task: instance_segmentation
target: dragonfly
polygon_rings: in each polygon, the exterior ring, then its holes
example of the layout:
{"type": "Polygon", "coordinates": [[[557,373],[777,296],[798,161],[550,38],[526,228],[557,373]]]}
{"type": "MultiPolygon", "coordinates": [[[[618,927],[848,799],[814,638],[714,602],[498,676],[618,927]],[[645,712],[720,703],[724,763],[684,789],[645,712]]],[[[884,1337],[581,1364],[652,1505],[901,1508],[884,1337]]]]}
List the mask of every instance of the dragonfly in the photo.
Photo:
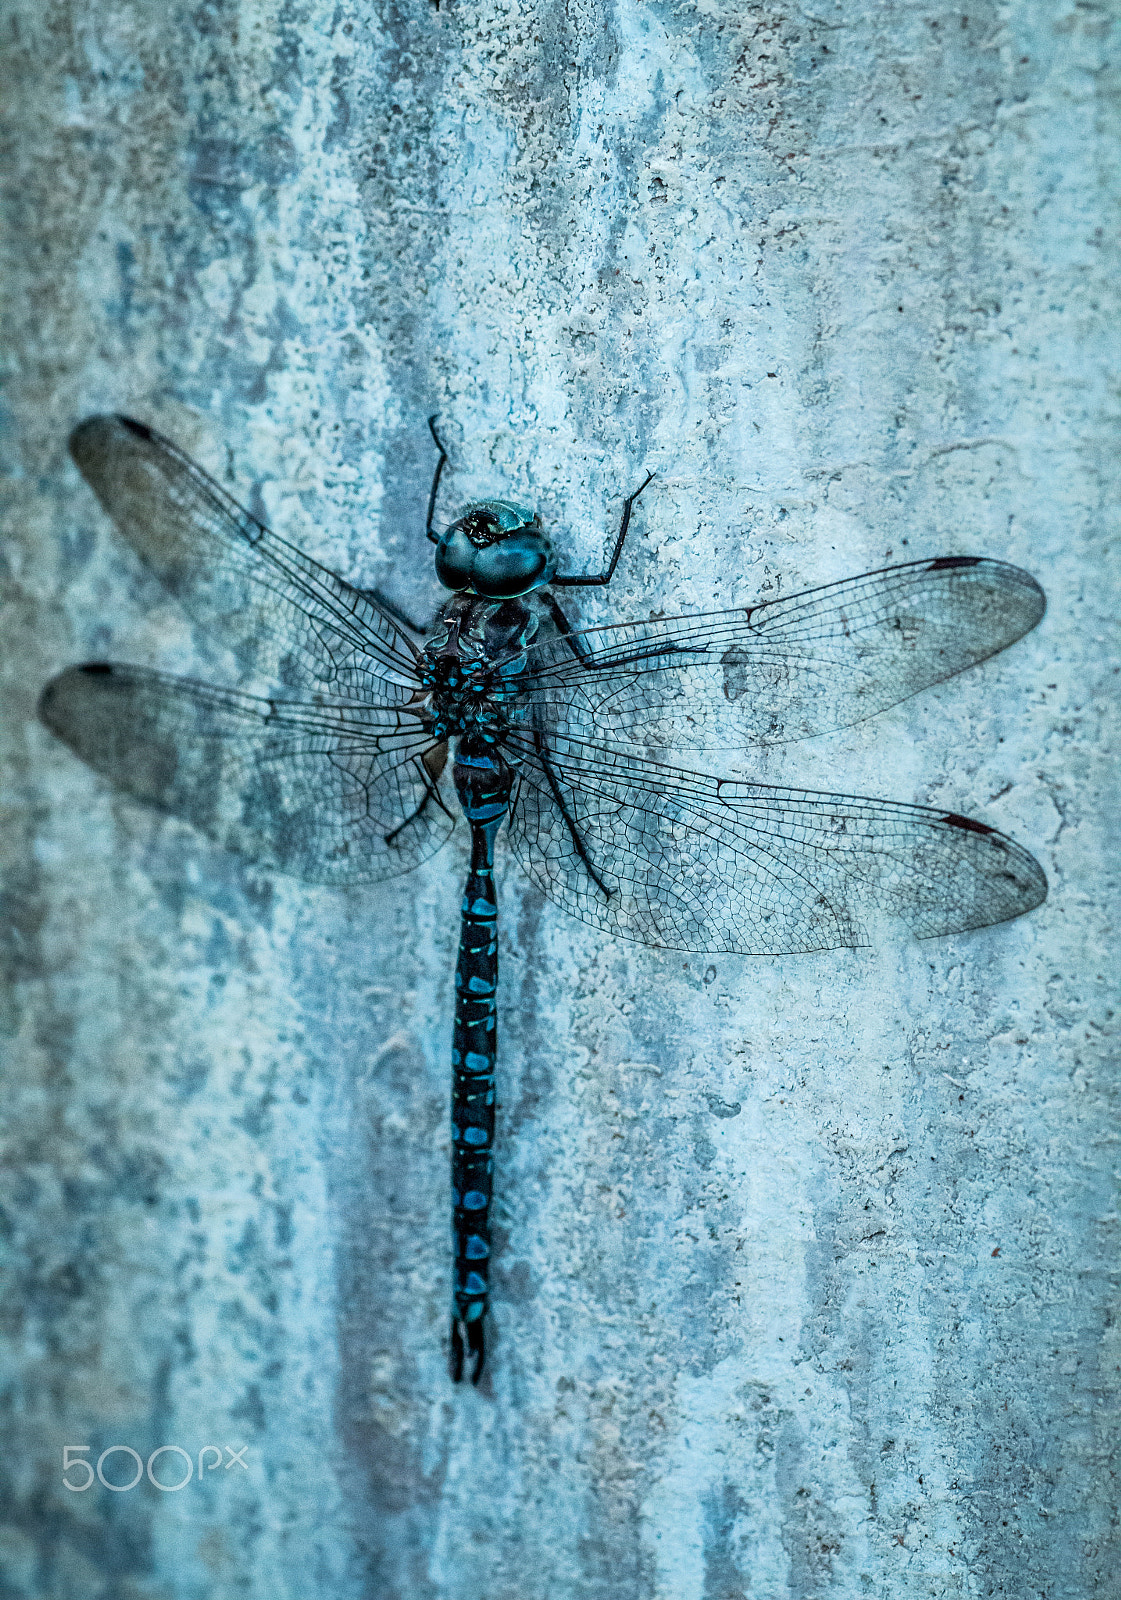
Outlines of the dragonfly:
{"type": "Polygon", "coordinates": [[[1041,620],[1045,595],[1030,574],[995,559],[957,555],[907,562],[765,602],[693,615],[578,627],[556,591],[607,586],[618,569],[636,503],[654,474],[625,500],[618,532],[601,572],[560,574],[552,541],[535,512],[505,499],[474,501],[442,532],[434,520],[447,451],[429,418],[437,455],[425,521],[439,580],[452,594],[426,629],[378,590],[355,587],[272,532],[175,445],[142,422],[110,414],[85,419],[70,436],[70,455],[117,529],[192,618],[232,651],[240,682],[228,687],[103,660],[69,668],[46,685],[39,706],[44,723],[94,769],[139,801],[186,820],[222,846],[302,880],[334,885],[379,882],[417,867],[445,843],[461,810],[471,835],[455,979],[451,1090],[453,1284],[448,1357],[453,1380],[484,1371],[494,1142],[498,975],[496,838],[503,825],[523,873],[546,896],[594,928],[659,949],[769,956],[864,946],[885,917],[925,939],[993,925],[1038,907],[1048,891],[1043,869],[1025,849],[986,823],[939,808],[722,778],[672,764],[677,750],[760,749],[856,724],[1006,648],[1041,620]]]}

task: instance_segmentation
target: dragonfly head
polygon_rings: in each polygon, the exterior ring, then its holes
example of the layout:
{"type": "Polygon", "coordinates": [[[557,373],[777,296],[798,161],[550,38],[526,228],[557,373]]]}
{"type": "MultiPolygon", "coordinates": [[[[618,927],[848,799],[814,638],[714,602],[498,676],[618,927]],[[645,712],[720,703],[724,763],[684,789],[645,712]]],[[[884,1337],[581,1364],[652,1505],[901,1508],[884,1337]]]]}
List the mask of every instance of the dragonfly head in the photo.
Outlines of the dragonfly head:
{"type": "Polygon", "coordinates": [[[505,599],[523,595],[550,582],[557,567],[551,544],[542,530],[537,514],[514,504],[496,499],[470,504],[458,520],[449,527],[438,542],[435,559],[437,575],[442,585],[454,591],[468,590],[484,598],[505,599]]]}

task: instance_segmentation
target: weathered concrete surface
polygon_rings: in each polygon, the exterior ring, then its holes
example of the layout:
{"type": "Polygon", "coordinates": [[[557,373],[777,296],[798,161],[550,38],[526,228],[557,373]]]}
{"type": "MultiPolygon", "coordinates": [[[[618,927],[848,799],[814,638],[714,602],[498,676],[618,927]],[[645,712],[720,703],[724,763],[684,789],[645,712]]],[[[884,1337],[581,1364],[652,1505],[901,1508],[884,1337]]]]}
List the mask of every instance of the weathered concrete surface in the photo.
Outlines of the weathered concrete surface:
{"type": "Polygon", "coordinates": [[[3,9],[7,322],[4,865],[11,980],[5,994],[4,1596],[59,1599],[690,1600],[1117,1595],[1116,1122],[1110,1043],[1116,992],[1116,773],[1109,760],[1118,576],[1105,562],[1117,497],[1117,12],[1086,1],[679,6],[325,0],[8,0],[3,9]],[[586,597],[585,616],[709,607],[928,553],[989,553],[1031,568],[1051,598],[1044,625],[1001,659],[860,729],[772,759],[772,777],[951,806],[1006,828],[1041,857],[1052,896],[1030,919],[958,939],[793,960],[686,959],[610,941],[539,901],[507,859],[495,1349],[483,1393],[453,1391],[445,1377],[448,1038],[462,839],[415,877],[368,893],[313,890],[250,868],[110,792],[34,721],[39,685],[69,661],[110,655],[218,677],[225,667],[114,537],[64,454],[73,421],[110,406],[159,423],[307,550],[423,611],[436,596],[419,527],[430,459],[423,417],[439,409],[455,452],[448,504],[496,488],[530,499],[589,563],[644,467],[659,469],[610,601],[586,597]],[[62,1449],[249,1447],[177,1494],[62,1487],[62,1449]]]}

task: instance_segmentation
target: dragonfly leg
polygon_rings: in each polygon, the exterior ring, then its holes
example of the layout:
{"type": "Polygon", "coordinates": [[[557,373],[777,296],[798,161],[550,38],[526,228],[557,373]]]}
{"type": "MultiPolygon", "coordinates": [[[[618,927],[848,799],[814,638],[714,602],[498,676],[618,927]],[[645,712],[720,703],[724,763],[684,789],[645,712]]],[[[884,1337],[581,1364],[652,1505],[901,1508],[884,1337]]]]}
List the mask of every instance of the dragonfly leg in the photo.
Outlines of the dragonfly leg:
{"type": "Polygon", "coordinates": [[[588,854],[576,823],[567,806],[548,755],[540,727],[534,726],[534,738],[536,753],[544,771],[554,799],[569,830],[576,851],[590,876],[607,901],[611,899],[611,893],[595,869],[588,854]]]}
{"type": "Polygon", "coordinates": [[[426,527],[426,536],[432,543],[437,543],[439,538],[433,526],[437,494],[442,473],[447,458],[447,453],[436,430],[436,414],[428,417],[428,424],[431,435],[439,453],[432,482],[428,501],[426,527]]]}
{"type": "Polygon", "coordinates": [[[385,844],[391,846],[402,831],[422,815],[433,796],[431,790],[426,790],[425,796],[416,809],[396,827],[385,835],[385,844]]]}
{"type": "Polygon", "coordinates": [[[556,576],[550,581],[557,586],[605,586],[610,582],[621,555],[624,543],[629,527],[634,503],[652,480],[654,473],[650,471],[642,485],[624,501],[624,510],[620,529],[609,564],[603,573],[592,575],[578,575],[556,576]]]}
{"type": "Polygon", "coordinates": [[[436,804],[447,815],[451,815],[444,803],[436,786],[436,782],[443,767],[443,761],[440,757],[440,751],[446,757],[447,745],[435,746],[421,758],[418,767],[425,786],[425,795],[415,810],[385,836],[385,845],[392,845],[400,833],[423,814],[430,801],[435,800],[436,804]]]}
{"type": "MultiPolygon", "coordinates": [[[[580,665],[592,671],[597,665],[593,655],[588,649],[582,633],[575,631],[561,606],[550,593],[544,596],[562,639],[580,665]]],[[[687,655],[702,658],[707,652],[707,647],[689,645],[683,646],[659,641],[654,646],[641,648],[629,655],[621,654],[612,657],[612,665],[616,667],[645,663],[672,655],[687,655]]]]}
{"type": "Polygon", "coordinates": [[[589,653],[579,634],[575,633],[569,620],[554,596],[546,593],[544,597],[559,633],[579,664],[589,666],[589,653]]]}

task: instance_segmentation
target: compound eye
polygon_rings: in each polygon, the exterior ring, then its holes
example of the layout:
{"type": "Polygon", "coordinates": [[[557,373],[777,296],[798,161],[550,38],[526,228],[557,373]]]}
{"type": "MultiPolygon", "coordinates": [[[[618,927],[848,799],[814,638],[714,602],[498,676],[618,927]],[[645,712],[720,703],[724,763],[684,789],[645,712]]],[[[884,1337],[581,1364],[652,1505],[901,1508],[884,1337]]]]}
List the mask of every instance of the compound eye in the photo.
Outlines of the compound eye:
{"type": "Polygon", "coordinates": [[[510,534],[499,542],[477,553],[471,577],[475,592],[486,598],[502,599],[513,598],[531,591],[549,582],[555,571],[555,562],[550,544],[541,534],[528,530],[510,534]]]}
{"type": "Polygon", "coordinates": [[[472,574],[472,567],[479,553],[460,526],[456,525],[447,530],[438,543],[435,558],[436,573],[440,582],[450,590],[460,591],[470,586],[472,574]]]}

